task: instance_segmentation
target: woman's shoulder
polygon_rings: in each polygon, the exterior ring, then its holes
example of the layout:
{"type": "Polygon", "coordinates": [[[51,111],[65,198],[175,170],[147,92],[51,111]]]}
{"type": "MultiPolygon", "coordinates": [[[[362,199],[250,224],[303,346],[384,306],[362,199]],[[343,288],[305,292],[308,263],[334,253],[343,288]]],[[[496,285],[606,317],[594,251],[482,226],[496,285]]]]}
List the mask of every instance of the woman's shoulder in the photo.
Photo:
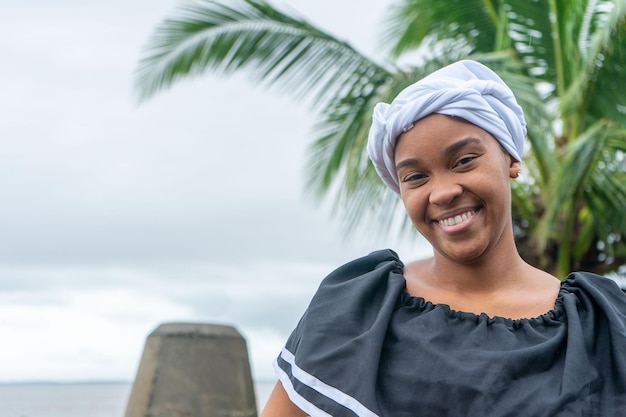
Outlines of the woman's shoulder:
{"type": "Polygon", "coordinates": [[[581,301],[591,301],[593,305],[598,306],[605,310],[614,312],[626,319],[626,295],[623,289],[619,286],[615,280],[590,272],[571,272],[562,282],[562,291],[574,294],[581,301]]]}
{"type": "Polygon", "coordinates": [[[330,346],[328,351],[333,351],[337,345],[348,344],[354,339],[367,332],[371,340],[382,340],[387,322],[398,302],[400,294],[404,291],[405,284],[402,274],[402,264],[394,250],[380,250],[346,263],[329,274],[322,282],[310,302],[286,346],[293,353],[309,349],[321,349],[321,345],[330,346]],[[381,326],[378,332],[371,331],[375,326],[381,326]],[[319,335],[324,335],[320,341],[319,335]]]}
{"type": "Polygon", "coordinates": [[[367,255],[357,258],[346,263],[337,268],[326,277],[325,281],[339,280],[344,281],[361,276],[376,273],[380,274],[392,271],[397,271],[401,272],[404,266],[396,252],[391,249],[382,249],[370,253],[367,255]]]}
{"type": "Polygon", "coordinates": [[[596,289],[599,291],[618,294],[620,298],[625,295],[624,293],[624,289],[620,288],[616,280],[595,273],[583,271],[575,271],[567,275],[562,281],[564,286],[569,287],[579,287],[585,289],[596,289]]]}
{"type": "Polygon", "coordinates": [[[327,317],[347,314],[351,311],[358,315],[365,310],[372,311],[379,310],[384,305],[393,305],[405,287],[405,281],[402,275],[403,265],[398,256],[393,250],[385,249],[372,252],[365,256],[353,260],[337,268],[323,279],[308,308],[307,315],[318,314],[327,317]]]}
{"type": "MultiPolygon", "coordinates": [[[[323,404],[331,410],[338,410],[336,403],[347,401],[354,405],[354,400],[343,393],[353,393],[350,386],[359,385],[360,381],[368,379],[370,374],[375,378],[377,366],[376,358],[380,356],[380,347],[385,339],[388,325],[405,285],[402,275],[402,263],[394,251],[387,249],[376,251],[348,262],[331,272],[323,281],[285,345],[274,365],[280,378],[292,401],[304,410],[317,410],[317,404],[323,404]],[[338,389],[329,390],[324,387],[327,382],[338,389]],[[368,364],[363,364],[363,358],[367,358],[368,364]],[[356,374],[366,376],[354,378],[356,374]]],[[[375,403],[375,395],[365,395],[365,401],[375,403]]],[[[346,409],[340,406],[341,410],[332,415],[345,415],[346,409]]]]}
{"type": "Polygon", "coordinates": [[[326,299],[348,294],[365,293],[376,291],[385,292],[392,288],[404,288],[405,282],[402,276],[404,266],[396,253],[389,248],[372,252],[365,256],[359,257],[344,264],[333,271],[323,279],[313,300],[321,298],[326,299]]]}

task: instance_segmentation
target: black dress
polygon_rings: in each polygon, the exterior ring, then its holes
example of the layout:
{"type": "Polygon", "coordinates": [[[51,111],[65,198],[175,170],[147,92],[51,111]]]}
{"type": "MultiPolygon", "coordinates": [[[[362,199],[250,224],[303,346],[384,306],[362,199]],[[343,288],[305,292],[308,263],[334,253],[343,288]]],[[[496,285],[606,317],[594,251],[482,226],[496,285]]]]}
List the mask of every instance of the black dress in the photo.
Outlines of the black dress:
{"type": "Polygon", "coordinates": [[[434,304],[406,294],[402,263],[392,250],[382,250],[348,263],[330,274],[322,283],[311,303],[274,364],[279,378],[292,401],[311,416],[391,416],[395,417],[460,416],[494,417],[515,416],[543,417],[567,416],[626,417],[626,296],[613,281],[590,273],[573,273],[563,280],[554,309],[536,318],[517,320],[455,311],[443,304],[434,304]]]}

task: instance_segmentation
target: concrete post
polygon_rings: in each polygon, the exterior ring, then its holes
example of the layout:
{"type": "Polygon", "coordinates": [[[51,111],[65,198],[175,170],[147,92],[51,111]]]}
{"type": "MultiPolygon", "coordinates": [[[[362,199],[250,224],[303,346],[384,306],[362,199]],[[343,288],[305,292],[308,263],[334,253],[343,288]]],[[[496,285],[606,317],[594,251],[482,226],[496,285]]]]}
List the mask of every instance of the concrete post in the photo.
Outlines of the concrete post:
{"type": "Polygon", "coordinates": [[[182,323],[170,323],[161,325],[148,336],[127,406],[125,417],[256,417],[257,413],[254,391],[245,339],[232,327],[219,325],[182,323]]]}

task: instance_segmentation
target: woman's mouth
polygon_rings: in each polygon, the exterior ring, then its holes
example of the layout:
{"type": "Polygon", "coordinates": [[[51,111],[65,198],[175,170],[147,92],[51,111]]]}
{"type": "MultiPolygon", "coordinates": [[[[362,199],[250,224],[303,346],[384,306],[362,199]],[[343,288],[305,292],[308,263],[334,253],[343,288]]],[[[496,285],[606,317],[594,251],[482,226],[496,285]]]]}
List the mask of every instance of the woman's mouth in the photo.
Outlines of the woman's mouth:
{"type": "Polygon", "coordinates": [[[444,219],[438,221],[439,225],[448,227],[451,226],[461,223],[473,216],[476,212],[476,210],[470,210],[466,212],[458,215],[457,215],[444,219]]]}

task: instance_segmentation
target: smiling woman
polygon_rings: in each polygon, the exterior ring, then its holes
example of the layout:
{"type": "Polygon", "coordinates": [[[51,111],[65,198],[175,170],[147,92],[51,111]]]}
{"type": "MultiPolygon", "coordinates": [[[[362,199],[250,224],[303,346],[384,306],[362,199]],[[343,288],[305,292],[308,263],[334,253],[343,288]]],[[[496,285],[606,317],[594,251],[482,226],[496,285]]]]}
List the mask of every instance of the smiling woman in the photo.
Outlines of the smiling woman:
{"type": "Polygon", "coordinates": [[[262,417],[307,415],[316,416],[506,416],[519,414],[536,416],[619,416],[626,406],[626,297],[613,281],[587,272],[573,272],[562,281],[526,263],[519,255],[513,235],[510,182],[519,176],[526,126],[523,113],[509,87],[490,69],[474,61],[461,61],[437,71],[407,88],[390,104],[376,105],[367,149],[381,179],[399,195],[414,226],[432,245],[434,256],[404,264],[392,250],[378,251],[338,268],[325,279],[274,364],[279,380],[264,410],[262,417]]]}
{"type": "MultiPolygon", "coordinates": [[[[506,215],[510,205],[510,196],[507,192],[509,185],[508,180],[519,172],[519,162],[512,159],[498,144],[491,134],[476,126],[457,118],[434,113],[416,122],[414,127],[399,137],[395,152],[401,196],[408,214],[417,230],[441,253],[446,255],[446,242],[454,243],[451,249],[458,248],[462,240],[471,244],[513,242],[511,217],[506,215]]],[[[466,261],[485,255],[481,251],[466,261]]],[[[516,253],[507,248],[506,254],[516,253]]]]}

